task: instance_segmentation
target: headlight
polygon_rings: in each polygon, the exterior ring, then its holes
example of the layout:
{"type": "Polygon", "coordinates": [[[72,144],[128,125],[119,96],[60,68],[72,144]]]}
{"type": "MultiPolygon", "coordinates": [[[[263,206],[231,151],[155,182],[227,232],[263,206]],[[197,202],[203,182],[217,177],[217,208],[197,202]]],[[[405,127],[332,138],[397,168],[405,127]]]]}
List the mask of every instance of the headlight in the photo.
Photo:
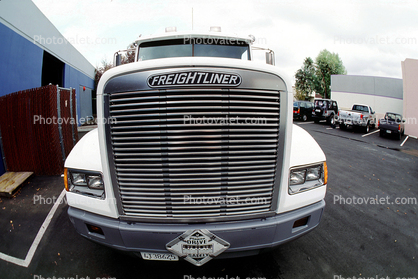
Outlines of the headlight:
{"type": "Polygon", "coordinates": [[[76,170],[72,170],[65,168],[64,173],[64,177],[65,189],[70,192],[78,193],[84,195],[92,197],[104,199],[105,195],[103,179],[101,174],[96,172],[92,172],[76,170]]]}
{"type": "Polygon", "coordinates": [[[327,174],[328,176],[326,161],[324,163],[313,165],[298,167],[290,170],[289,183],[289,194],[294,194],[309,190],[327,184],[327,174]]]}
{"type": "Polygon", "coordinates": [[[102,179],[101,175],[89,175],[87,178],[87,184],[90,189],[98,189],[103,190],[104,188],[103,180],[102,179]]]}

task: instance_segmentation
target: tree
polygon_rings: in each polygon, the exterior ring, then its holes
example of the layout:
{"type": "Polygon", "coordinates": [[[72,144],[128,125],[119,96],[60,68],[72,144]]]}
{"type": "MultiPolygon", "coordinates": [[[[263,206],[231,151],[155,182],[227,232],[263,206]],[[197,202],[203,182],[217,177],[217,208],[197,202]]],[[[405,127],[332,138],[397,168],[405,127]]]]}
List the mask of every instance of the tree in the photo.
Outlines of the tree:
{"type": "Polygon", "coordinates": [[[325,49],[320,52],[315,61],[316,75],[318,79],[318,82],[316,86],[315,91],[320,94],[325,98],[329,98],[330,96],[331,75],[342,74],[348,74],[338,54],[329,52],[329,51],[325,49]]]}
{"type": "Polygon", "coordinates": [[[305,100],[310,97],[312,93],[315,89],[317,81],[317,78],[315,72],[315,66],[312,59],[310,57],[306,57],[304,61],[302,68],[297,71],[295,75],[296,81],[295,85],[295,89],[297,93],[296,97],[300,100],[305,100]]]}
{"type": "MultiPolygon", "coordinates": [[[[95,73],[95,88],[97,88],[98,83],[101,77],[105,72],[113,67],[113,62],[109,62],[105,59],[101,61],[102,66],[96,66],[95,73]]],[[[126,64],[134,62],[135,58],[135,43],[133,43],[128,46],[127,51],[123,54],[122,55],[121,60],[121,64],[126,64]]]]}
{"type": "Polygon", "coordinates": [[[122,55],[121,64],[126,64],[134,62],[135,58],[135,49],[136,45],[135,43],[131,43],[127,48],[126,54],[122,55]]]}
{"type": "Polygon", "coordinates": [[[332,53],[324,49],[319,53],[314,62],[310,57],[305,58],[302,68],[297,71],[295,75],[296,82],[295,84],[296,98],[306,98],[298,100],[305,100],[314,92],[319,93],[324,98],[330,98],[330,92],[331,75],[340,74],[346,74],[347,72],[338,54],[332,53]]]}
{"type": "Polygon", "coordinates": [[[105,59],[104,58],[101,62],[102,65],[100,66],[96,66],[95,73],[95,88],[97,88],[98,83],[102,75],[108,70],[113,67],[113,63],[111,62],[109,62],[105,59]]]}
{"type": "Polygon", "coordinates": [[[295,89],[295,93],[294,95],[297,100],[306,100],[307,98],[306,92],[301,91],[300,89],[294,88],[295,89]]]}

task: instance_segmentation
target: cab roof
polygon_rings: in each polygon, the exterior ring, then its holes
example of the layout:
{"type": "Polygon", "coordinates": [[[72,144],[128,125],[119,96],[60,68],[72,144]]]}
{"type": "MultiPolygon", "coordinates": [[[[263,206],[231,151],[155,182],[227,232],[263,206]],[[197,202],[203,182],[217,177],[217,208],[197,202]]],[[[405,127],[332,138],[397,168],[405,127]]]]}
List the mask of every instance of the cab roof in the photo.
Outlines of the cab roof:
{"type": "Polygon", "coordinates": [[[200,38],[225,40],[236,41],[242,41],[247,42],[250,46],[254,41],[254,37],[250,36],[251,35],[245,36],[240,36],[236,34],[230,33],[226,33],[214,31],[203,32],[199,31],[185,31],[183,32],[171,31],[169,32],[152,35],[142,37],[141,35],[135,42],[137,44],[141,44],[145,42],[159,41],[177,39],[184,39],[186,43],[187,41],[193,38],[200,38]]]}

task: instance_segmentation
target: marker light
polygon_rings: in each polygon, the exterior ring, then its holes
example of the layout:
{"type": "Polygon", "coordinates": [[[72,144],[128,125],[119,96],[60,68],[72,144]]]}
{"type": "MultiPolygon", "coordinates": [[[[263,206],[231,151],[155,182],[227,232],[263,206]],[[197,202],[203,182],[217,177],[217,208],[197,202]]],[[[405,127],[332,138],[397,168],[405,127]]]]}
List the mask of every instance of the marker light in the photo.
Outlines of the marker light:
{"type": "Polygon", "coordinates": [[[68,185],[68,169],[66,168],[64,168],[64,184],[66,191],[70,191],[68,185]]]}

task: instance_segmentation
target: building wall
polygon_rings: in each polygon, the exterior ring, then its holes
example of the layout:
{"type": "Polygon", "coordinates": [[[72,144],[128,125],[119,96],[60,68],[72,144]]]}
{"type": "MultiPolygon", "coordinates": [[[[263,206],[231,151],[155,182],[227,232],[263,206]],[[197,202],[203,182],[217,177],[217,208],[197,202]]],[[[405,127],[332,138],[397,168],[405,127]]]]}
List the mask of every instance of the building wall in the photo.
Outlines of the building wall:
{"type": "MultiPolygon", "coordinates": [[[[66,39],[62,35],[48,19],[43,14],[31,0],[20,0],[18,1],[0,1],[0,36],[1,40],[0,47],[0,97],[14,92],[42,86],[42,74],[44,53],[48,53],[60,61],[64,64],[63,77],[63,84],[58,85],[65,87],[71,87],[76,89],[77,99],[77,115],[78,119],[90,116],[92,108],[82,108],[86,104],[81,104],[82,96],[80,90],[84,86],[90,90],[94,89],[94,68],[81,53],[79,53],[71,43],[66,39]],[[80,112],[85,113],[89,115],[80,115],[80,112]]],[[[0,175],[4,174],[4,169],[1,151],[0,152],[0,175]]]]}
{"type": "Polygon", "coordinates": [[[370,95],[366,94],[352,93],[347,94],[347,92],[332,92],[331,98],[337,101],[340,109],[346,110],[351,109],[353,104],[365,104],[371,106],[374,111],[376,112],[377,118],[383,117],[386,112],[393,112],[402,114],[403,106],[403,100],[401,99],[384,97],[380,96],[370,95]]]}
{"type": "MultiPolygon", "coordinates": [[[[62,35],[48,19],[43,14],[31,0],[20,0],[18,1],[1,1],[0,18],[0,23],[2,23],[11,29],[15,32],[59,59],[66,64],[83,73],[94,80],[94,68],[80,52],[66,39],[62,35]]],[[[75,40],[78,38],[72,38],[75,40]]]]}
{"type": "MultiPolygon", "coordinates": [[[[0,96],[14,92],[41,86],[42,74],[42,68],[43,50],[52,55],[64,63],[64,73],[63,84],[58,85],[65,87],[72,87],[76,89],[77,99],[77,113],[81,113],[80,94],[79,86],[85,86],[90,89],[94,89],[94,73],[95,69],[82,54],[78,52],[75,48],[55,27],[43,14],[31,0],[21,0],[17,1],[1,1],[0,18],[0,33],[2,40],[0,48],[2,54],[0,58],[1,65],[0,66],[0,96]],[[6,75],[2,75],[5,71],[6,75]]],[[[78,119],[89,115],[78,115],[78,119]]]]}
{"type": "Polygon", "coordinates": [[[0,96],[1,96],[18,91],[41,86],[42,63],[43,55],[43,50],[1,23],[0,24],[0,37],[2,41],[0,45],[0,96]]]}
{"type": "Polygon", "coordinates": [[[343,109],[351,109],[352,105],[356,103],[369,105],[376,111],[377,117],[381,117],[388,111],[402,114],[403,110],[403,84],[402,79],[388,78],[381,77],[361,76],[339,75],[331,75],[331,98],[337,101],[340,108],[343,109]]]}
{"type": "Polygon", "coordinates": [[[93,114],[92,109],[91,92],[94,88],[94,80],[93,80],[81,72],[78,71],[70,66],[66,64],[64,70],[64,87],[69,88],[71,87],[76,89],[77,111],[77,115],[79,120],[85,119],[93,114]],[[85,101],[85,95],[89,93],[90,100],[85,101]],[[86,91],[81,90],[82,87],[86,87],[86,91]]]}
{"type": "Polygon", "coordinates": [[[418,72],[418,60],[414,59],[407,59],[402,62],[403,87],[404,91],[403,92],[404,96],[403,113],[404,118],[406,118],[405,131],[406,134],[418,137],[418,112],[417,108],[418,102],[418,78],[417,80],[418,72]]]}

